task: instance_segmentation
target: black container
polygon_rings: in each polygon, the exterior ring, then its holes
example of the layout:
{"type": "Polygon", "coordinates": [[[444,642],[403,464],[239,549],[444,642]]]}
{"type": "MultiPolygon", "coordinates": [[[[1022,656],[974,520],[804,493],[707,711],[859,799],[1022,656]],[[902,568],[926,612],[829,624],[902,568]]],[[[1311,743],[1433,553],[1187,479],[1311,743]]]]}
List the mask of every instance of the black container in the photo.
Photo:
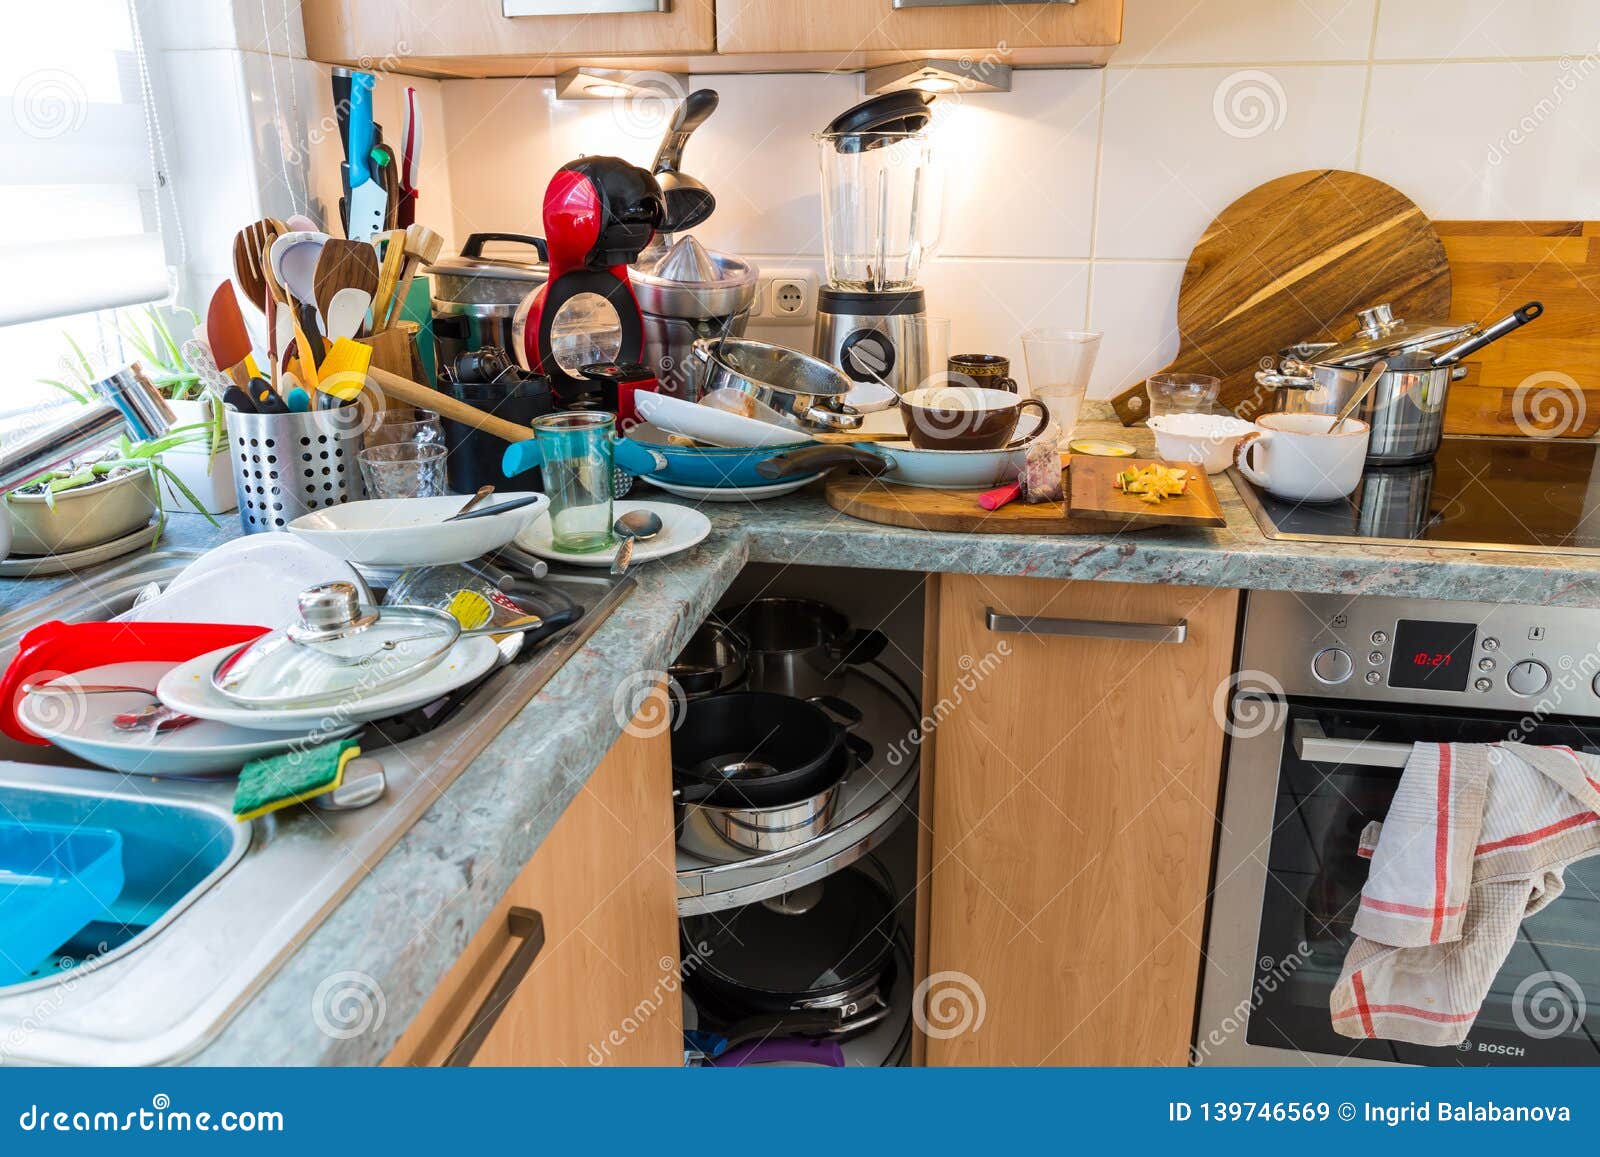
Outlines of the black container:
{"type": "MultiPolygon", "coordinates": [[[[537,469],[510,479],[500,467],[507,444],[502,439],[449,419],[441,418],[447,446],[447,474],[450,488],[457,493],[470,494],[485,485],[493,485],[497,491],[542,490],[542,480],[537,469]]],[[[465,383],[442,381],[439,388],[457,399],[509,422],[527,428],[535,418],[552,412],[555,408],[548,382],[541,378],[497,383],[465,383]]]]}

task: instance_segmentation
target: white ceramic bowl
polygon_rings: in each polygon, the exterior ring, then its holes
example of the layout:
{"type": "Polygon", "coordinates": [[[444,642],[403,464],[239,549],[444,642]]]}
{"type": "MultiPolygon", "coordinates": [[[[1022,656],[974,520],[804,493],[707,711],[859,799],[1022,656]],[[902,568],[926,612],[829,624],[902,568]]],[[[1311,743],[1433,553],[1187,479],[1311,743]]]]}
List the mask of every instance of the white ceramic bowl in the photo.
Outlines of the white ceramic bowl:
{"type": "MultiPolygon", "coordinates": [[[[368,500],[329,507],[298,517],[286,527],[290,533],[333,556],[367,567],[398,567],[460,563],[480,557],[507,544],[545,512],[549,498],[537,494],[538,501],[503,514],[448,523],[443,521],[460,510],[467,500],[464,496],[368,500]]],[[[494,505],[526,496],[521,493],[498,493],[485,500],[485,505],[494,505]]]]}
{"type": "Polygon", "coordinates": [[[1150,418],[1146,424],[1154,432],[1158,455],[1164,460],[1199,464],[1209,474],[1221,473],[1232,463],[1235,449],[1242,440],[1258,428],[1251,423],[1232,416],[1197,414],[1170,414],[1150,418]]]}

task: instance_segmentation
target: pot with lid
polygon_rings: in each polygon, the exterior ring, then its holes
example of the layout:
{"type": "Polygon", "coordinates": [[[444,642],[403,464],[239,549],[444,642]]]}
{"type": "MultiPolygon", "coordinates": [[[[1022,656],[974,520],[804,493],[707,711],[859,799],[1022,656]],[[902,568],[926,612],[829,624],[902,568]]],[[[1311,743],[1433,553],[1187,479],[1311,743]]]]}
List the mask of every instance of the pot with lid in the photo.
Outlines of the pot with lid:
{"type": "Polygon", "coordinates": [[[1275,408],[1282,412],[1339,413],[1354,395],[1370,368],[1382,358],[1389,366],[1355,414],[1372,428],[1366,460],[1369,465],[1404,465],[1430,461],[1436,453],[1441,440],[1449,383],[1465,375],[1461,360],[1538,317],[1544,308],[1535,300],[1494,323],[1481,328],[1470,324],[1415,324],[1394,318],[1387,304],[1360,312],[1358,332],[1345,342],[1304,344],[1281,352],[1278,371],[1257,373],[1257,381],[1275,391],[1275,408]],[[1432,349],[1450,342],[1457,343],[1437,355],[1432,349]]]}

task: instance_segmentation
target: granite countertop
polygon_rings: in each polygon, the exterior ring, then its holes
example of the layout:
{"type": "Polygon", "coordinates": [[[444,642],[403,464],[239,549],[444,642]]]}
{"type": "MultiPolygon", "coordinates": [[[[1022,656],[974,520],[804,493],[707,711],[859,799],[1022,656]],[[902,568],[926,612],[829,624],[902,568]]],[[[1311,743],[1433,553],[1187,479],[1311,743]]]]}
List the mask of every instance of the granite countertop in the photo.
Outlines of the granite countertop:
{"type": "MultiPolygon", "coordinates": [[[[1600,607],[1600,558],[1271,541],[1264,538],[1227,477],[1214,478],[1229,524],[1214,530],[1075,537],[940,534],[867,524],[831,510],[816,485],[791,496],[759,503],[704,504],[714,530],[699,547],[639,569],[639,587],[473,762],[196,1059],[207,1064],[361,1064],[381,1061],[622,730],[615,689],[638,672],[663,670],[747,562],[1043,577],[1600,607]],[[361,972],[382,994],[383,1014],[368,1032],[337,1040],[318,1030],[312,1007],[319,983],[339,972],[361,972]]],[[[236,522],[215,531],[197,517],[175,516],[165,545],[205,547],[232,535],[236,522]]],[[[14,607],[88,575],[64,579],[0,580],[0,607],[14,607]]]]}

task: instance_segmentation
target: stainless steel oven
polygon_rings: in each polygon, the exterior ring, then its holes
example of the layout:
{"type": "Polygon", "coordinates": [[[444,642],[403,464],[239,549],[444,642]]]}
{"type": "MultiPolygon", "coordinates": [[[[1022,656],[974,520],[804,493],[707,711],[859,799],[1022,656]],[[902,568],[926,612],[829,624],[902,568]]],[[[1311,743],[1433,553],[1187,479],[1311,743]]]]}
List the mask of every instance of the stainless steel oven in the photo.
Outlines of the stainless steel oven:
{"type": "Polygon", "coordinates": [[[1447,1049],[1345,1038],[1331,1028],[1328,999],[1346,955],[1368,861],[1356,854],[1364,824],[1383,818],[1413,742],[1491,742],[1510,738],[1600,753],[1600,611],[1365,597],[1335,597],[1256,592],[1247,601],[1242,651],[1231,702],[1231,739],[1194,1062],[1200,1064],[1600,1065],[1600,856],[1566,869],[1566,894],[1526,922],[1465,1044],[1447,1049]]]}

